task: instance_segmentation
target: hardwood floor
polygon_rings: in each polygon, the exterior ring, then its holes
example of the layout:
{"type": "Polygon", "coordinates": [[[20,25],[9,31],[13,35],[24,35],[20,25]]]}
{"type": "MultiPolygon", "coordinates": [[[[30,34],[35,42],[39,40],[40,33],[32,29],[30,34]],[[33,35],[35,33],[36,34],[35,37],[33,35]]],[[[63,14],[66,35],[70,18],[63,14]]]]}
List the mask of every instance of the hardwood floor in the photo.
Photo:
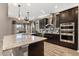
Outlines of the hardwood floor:
{"type": "Polygon", "coordinates": [[[75,50],[67,48],[53,44],[52,43],[44,42],[44,55],[47,56],[79,56],[79,52],[78,52],[75,50]]]}

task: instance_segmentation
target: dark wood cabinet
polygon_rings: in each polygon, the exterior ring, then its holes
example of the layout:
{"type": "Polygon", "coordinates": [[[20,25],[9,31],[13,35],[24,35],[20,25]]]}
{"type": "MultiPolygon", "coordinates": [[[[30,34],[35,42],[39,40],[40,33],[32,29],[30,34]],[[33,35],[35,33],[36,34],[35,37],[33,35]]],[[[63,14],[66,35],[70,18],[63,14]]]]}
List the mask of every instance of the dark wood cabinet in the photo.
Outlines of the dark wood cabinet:
{"type": "MultiPolygon", "coordinates": [[[[77,46],[75,42],[75,44],[64,42],[60,41],[60,35],[58,34],[51,34],[45,33],[44,36],[45,37],[48,39],[46,41],[52,44],[54,44],[65,47],[77,50],[77,46]]],[[[67,38],[67,37],[66,36],[66,38],[67,38]]]]}
{"type": "Polygon", "coordinates": [[[67,10],[60,12],[59,18],[60,20],[60,25],[61,23],[74,22],[74,9],[70,9],[68,10],[67,10]]]}
{"type": "Polygon", "coordinates": [[[75,7],[74,10],[74,16],[75,28],[75,44],[78,49],[78,7],[75,7]]]}
{"type": "Polygon", "coordinates": [[[40,42],[33,43],[29,45],[28,50],[28,55],[31,56],[44,56],[44,41],[40,41],[40,42]]]}
{"type": "MultiPolygon", "coordinates": [[[[78,7],[71,8],[71,9],[65,10],[59,13],[59,20],[61,25],[62,23],[70,23],[70,22],[74,22],[75,25],[74,25],[74,35],[75,35],[75,38],[74,39],[75,39],[75,41],[74,44],[70,44],[70,43],[64,43],[66,45],[66,47],[70,47],[70,48],[77,49],[78,48],[78,7]],[[70,45],[67,44],[70,44],[70,45]],[[70,46],[70,45],[72,45],[70,46]]],[[[61,44],[63,43],[63,42],[61,44]]]]}
{"type": "Polygon", "coordinates": [[[55,42],[59,41],[60,37],[59,34],[53,34],[45,33],[44,36],[45,37],[49,39],[46,41],[53,43],[57,43],[55,42]]]}

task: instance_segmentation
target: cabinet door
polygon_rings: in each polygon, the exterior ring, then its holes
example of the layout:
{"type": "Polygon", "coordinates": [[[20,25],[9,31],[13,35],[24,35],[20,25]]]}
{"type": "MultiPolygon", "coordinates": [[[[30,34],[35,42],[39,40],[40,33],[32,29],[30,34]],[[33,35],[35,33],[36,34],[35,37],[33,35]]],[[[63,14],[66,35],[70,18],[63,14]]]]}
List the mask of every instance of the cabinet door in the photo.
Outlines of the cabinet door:
{"type": "Polygon", "coordinates": [[[78,7],[74,8],[74,15],[75,27],[75,42],[77,46],[78,44],[78,39],[77,41],[78,37],[78,25],[79,27],[78,22],[78,7]]]}
{"type": "Polygon", "coordinates": [[[78,20],[78,7],[75,7],[74,10],[74,17],[75,21],[78,20]]]}
{"type": "Polygon", "coordinates": [[[72,9],[68,10],[67,10],[60,13],[60,23],[73,22],[74,20],[74,10],[72,9]]]}

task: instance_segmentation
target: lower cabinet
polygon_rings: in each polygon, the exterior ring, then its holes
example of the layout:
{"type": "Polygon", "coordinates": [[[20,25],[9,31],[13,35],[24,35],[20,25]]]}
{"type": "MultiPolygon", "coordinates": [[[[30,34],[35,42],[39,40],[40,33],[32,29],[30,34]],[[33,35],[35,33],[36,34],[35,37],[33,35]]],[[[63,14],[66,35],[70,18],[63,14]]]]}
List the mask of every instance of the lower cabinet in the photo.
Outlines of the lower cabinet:
{"type": "Polygon", "coordinates": [[[33,43],[29,45],[28,51],[28,55],[31,56],[44,56],[44,41],[40,41],[40,42],[33,43]]]}
{"type": "Polygon", "coordinates": [[[60,38],[59,34],[50,34],[46,33],[45,35],[44,33],[44,37],[48,38],[47,42],[48,41],[52,41],[51,42],[55,40],[55,41],[59,41],[60,39],[60,38]]]}
{"type": "Polygon", "coordinates": [[[77,44],[76,40],[74,44],[66,42],[64,42],[60,41],[60,34],[49,34],[47,33],[43,36],[49,39],[45,40],[50,43],[54,44],[65,47],[70,48],[76,50],[77,50],[77,44]]]}
{"type": "MultiPolygon", "coordinates": [[[[44,36],[45,37],[47,38],[46,42],[47,42],[61,46],[69,48],[76,50],[78,49],[78,41],[75,37],[75,42],[73,43],[66,42],[60,41],[60,34],[53,34],[45,33],[44,36]]],[[[40,35],[36,35],[34,36],[38,36],[40,35]]]]}

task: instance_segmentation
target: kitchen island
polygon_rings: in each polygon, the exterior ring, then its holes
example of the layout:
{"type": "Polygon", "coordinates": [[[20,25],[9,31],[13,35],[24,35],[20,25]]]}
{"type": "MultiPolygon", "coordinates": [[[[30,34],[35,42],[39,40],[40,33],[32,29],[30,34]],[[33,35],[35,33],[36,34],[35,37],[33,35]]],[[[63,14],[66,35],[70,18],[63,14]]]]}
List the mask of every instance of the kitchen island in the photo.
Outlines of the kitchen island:
{"type": "MultiPolygon", "coordinates": [[[[13,49],[19,48],[19,50],[23,47],[21,46],[28,46],[28,55],[30,56],[34,56],[32,55],[36,56],[36,55],[40,56],[44,55],[44,42],[47,38],[35,36],[31,35],[21,34],[18,34],[14,35],[9,35],[4,37],[3,42],[3,49],[2,49],[4,54],[5,51],[11,50],[15,50],[13,49]]],[[[11,55],[13,55],[12,52],[11,55]]],[[[19,51],[19,52],[20,52],[21,51],[19,51]]]]}

